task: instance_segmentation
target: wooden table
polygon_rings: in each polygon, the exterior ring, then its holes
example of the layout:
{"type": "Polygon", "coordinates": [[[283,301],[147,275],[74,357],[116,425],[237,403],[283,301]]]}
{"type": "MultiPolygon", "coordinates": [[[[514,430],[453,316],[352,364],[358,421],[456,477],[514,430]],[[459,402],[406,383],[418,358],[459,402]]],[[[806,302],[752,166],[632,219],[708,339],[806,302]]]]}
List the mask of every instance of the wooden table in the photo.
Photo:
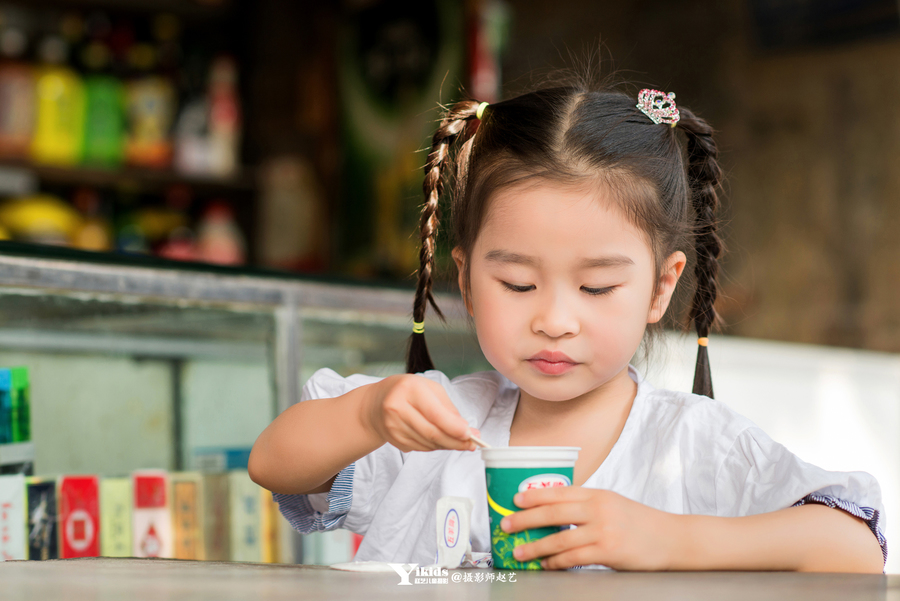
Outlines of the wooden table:
{"type": "MultiPolygon", "coordinates": [[[[345,572],[318,566],[206,562],[160,559],[137,559],[89,558],[65,560],[0,562],[0,597],[3,601],[88,600],[130,601],[155,600],[241,601],[329,599],[363,599],[367,601],[414,599],[459,601],[465,599],[567,601],[571,599],[640,600],[644,599],[756,601],[780,599],[841,600],[900,600],[900,575],[803,574],[775,572],[619,573],[610,571],[516,572],[516,582],[468,582],[399,586],[399,574],[345,572]]],[[[497,574],[510,572],[471,569],[453,570],[449,574],[497,574]]]]}

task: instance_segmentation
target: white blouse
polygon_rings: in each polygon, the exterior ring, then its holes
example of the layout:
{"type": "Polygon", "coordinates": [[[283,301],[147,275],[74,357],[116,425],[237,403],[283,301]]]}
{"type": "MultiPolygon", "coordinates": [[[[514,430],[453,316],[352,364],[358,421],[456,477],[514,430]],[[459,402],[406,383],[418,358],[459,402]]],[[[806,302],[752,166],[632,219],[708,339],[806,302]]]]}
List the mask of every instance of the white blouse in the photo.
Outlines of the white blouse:
{"type": "MultiPolygon", "coordinates": [[[[822,503],[865,519],[887,557],[881,489],[874,477],[864,471],[836,472],[805,463],[747,419],[720,402],[703,396],[654,388],[630,365],[629,374],[639,387],[621,435],[600,467],[584,482],[583,487],[607,489],[654,508],[672,513],[724,516],[743,516],[769,512],[806,503],[822,503]]],[[[344,528],[365,536],[353,560],[432,564],[437,556],[435,525],[437,500],[447,495],[472,498],[471,551],[489,553],[491,545],[483,461],[479,452],[446,450],[404,453],[388,443],[340,471],[330,492],[306,495],[273,494],[282,513],[295,529],[303,533],[344,528]]],[[[519,387],[494,370],[450,378],[436,369],[419,374],[441,384],[468,425],[480,430],[483,440],[493,446],[508,446],[511,425],[519,396],[519,387]]],[[[315,372],[302,389],[301,400],[336,397],[383,378],[357,374],[345,378],[325,367],[315,372]]]]}

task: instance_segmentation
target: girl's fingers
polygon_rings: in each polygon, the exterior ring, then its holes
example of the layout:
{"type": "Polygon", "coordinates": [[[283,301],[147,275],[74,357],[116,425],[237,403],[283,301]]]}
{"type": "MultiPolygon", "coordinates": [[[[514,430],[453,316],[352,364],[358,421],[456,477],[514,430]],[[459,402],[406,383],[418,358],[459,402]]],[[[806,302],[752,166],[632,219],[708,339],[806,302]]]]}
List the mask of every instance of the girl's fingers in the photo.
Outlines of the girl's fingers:
{"type": "MultiPolygon", "coordinates": [[[[538,558],[553,556],[594,543],[591,532],[584,528],[563,530],[526,544],[517,546],[518,552],[514,557],[520,561],[528,561],[538,558]]],[[[557,556],[556,562],[560,561],[557,556]]]]}
{"type": "Polygon", "coordinates": [[[414,406],[423,415],[425,419],[447,436],[453,438],[456,443],[469,441],[469,425],[446,395],[446,391],[442,387],[431,396],[427,395],[416,399],[414,406]]]}
{"type": "Polygon", "coordinates": [[[453,437],[449,435],[427,419],[424,415],[413,411],[407,418],[407,423],[415,432],[419,436],[424,440],[431,450],[444,449],[468,450],[474,448],[474,443],[468,439],[464,441],[453,437]]]}
{"type": "Polygon", "coordinates": [[[406,446],[413,450],[423,451],[434,450],[433,444],[429,442],[423,437],[408,426],[405,426],[404,430],[401,435],[402,439],[398,437],[398,440],[406,446]]]}

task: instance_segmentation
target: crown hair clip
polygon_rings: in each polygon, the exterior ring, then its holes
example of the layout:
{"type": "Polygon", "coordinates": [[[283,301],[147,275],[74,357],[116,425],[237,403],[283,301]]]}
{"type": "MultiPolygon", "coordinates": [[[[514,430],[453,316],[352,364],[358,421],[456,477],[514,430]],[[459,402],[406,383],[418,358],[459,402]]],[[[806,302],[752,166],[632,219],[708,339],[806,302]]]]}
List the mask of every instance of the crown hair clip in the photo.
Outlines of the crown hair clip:
{"type": "Polygon", "coordinates": [[[673,92],[667,94],[661,91],[653,89],[642,89],[638,96],[638,104],[635,105],[656,124],[666,123],[674,127],[680,119],[680,114],[675,102],[675,93],[673,92]]]}

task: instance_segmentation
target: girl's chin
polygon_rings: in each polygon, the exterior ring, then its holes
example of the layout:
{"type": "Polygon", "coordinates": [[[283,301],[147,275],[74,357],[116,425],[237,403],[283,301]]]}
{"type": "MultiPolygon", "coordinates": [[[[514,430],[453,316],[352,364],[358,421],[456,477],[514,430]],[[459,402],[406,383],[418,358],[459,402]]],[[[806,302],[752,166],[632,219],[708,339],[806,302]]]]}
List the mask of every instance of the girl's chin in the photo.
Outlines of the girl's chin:
{"type": "Polygon", "coordinates": [[[523,379],[520,378],[520,382],[515,382],[523,392],[535,399],[547,402],[565,402],[576,398],[590,391],[589,387],[582,385],[575,385],[571,382],[564,384],[561,379],[551,379],[538,375],[523,379]],[[536,382],[535,378],[540,378],[545,381],[536,382]]]}

